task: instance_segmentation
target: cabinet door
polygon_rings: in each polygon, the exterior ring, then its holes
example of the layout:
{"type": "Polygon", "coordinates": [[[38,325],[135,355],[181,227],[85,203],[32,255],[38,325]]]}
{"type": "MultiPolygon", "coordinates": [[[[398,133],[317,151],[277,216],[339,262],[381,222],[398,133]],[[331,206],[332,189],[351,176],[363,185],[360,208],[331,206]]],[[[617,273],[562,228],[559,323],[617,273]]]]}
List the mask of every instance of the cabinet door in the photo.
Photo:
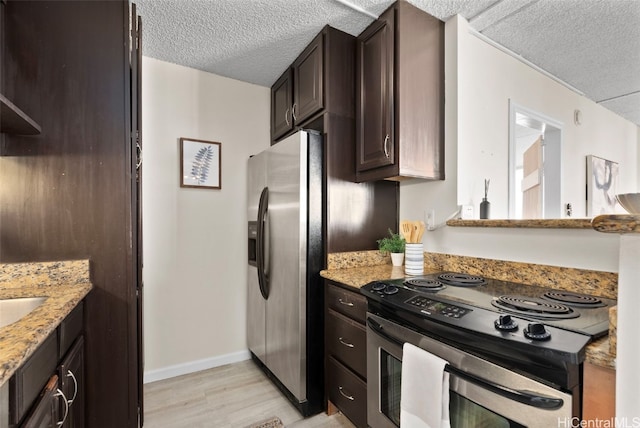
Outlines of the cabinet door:
{"type": "Polygon", "coordinates": [[[40,345],[23,365],[17,369],[15,374],[10,379],[9,384],[10,424],[16,424],[23,419],[36,400],[41,394],[44,386],[48,384],[51,374],[55,372],[58,359],[57,357],[58,335],[56,330],[40,345]]]}
{"type": "Polygon", "coordinates": [[[293,65],[294,81],[294,101],[292,109],[293,118],[295,123],[299,124],[316,112],[323,108],[324,104],[323,87],[323,38],[324,34],[322,31],[302,53],[293,65]]]}
{"type": "Polygon", "coordinates": [[[59,366],[59,374],[61,381],[61,389],[68,402],[69,406],[67,418],[62,426],[64,428],[81,428],[85,426],[85,405],[84,382],[85,378],[84,367],[84,341],[82,336],[80,336],[59,366]]]}
{"type": "Polygon", "coordinates": [[[357,48],[357,96],[356,100],[357,122],[356,140],[357,144],[357,171],[362,171],[393,164],[395,160],[393,118],[394,88],[393,82],[394,76],[394,30],[393,13],[390,19],[381,19],[375,22],[358,37],[357,48]]]}
{"type": "Polygon", "coordinates": [[[58,418],[58,399],[57,394],[58,380],[58,376],[55,375],[50,378],[40,396],[39,400],[33,409],[33,410],[20,426],[23,428],[54,428],[57,426],[58,418]]]}
{"type": "Polygon", "coordinates": [[[271,132],[272,140],[275,140],[289,131],[293,129],[292,106],[292,72],[290,68],[282,75],[271,88],[271,132]]]}

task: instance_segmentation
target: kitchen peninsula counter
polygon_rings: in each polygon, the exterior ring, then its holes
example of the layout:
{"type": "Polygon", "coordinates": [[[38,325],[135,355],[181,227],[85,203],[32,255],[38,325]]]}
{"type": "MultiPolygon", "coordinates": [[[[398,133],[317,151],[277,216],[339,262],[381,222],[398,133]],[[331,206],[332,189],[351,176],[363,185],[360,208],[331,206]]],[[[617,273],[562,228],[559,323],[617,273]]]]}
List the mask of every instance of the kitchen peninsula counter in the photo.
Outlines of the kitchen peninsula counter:
{"type": "Polygon", "coordinates": [[[601,215],[594,218],[591,223],[594,230],[604,233],[616,233],[620,234],[633,233],[640,233],[640,215],[624,215],[601,215]]]}
{"type": "MultiPolygon", "coordinates": [[[[390,264],[384,264],[384,258],[380,258],[377,251],[356,253],[344,253],[329,256],[329,269],[321,271],[321,276],[326,279],[357,289],[372,281],[405,278],[404,267],[394,267],[390,264]]],[[[598,272],[584,271],[582,275],[568,275],[564,268],[557,268],[559,273],[558,277],[550,278],[546,277],[545,281],[553,281],[555,287],[564,289],[586,293],[584,284],[574,282],[589,277],[591,285],[585,288],[603,287],[603,292],[598,294],[604,297],[617,298],[612,292],[617,292],[616,285],[610,282],[617,280],[617,276],[610,277],[609,273],[604,273],[601,279],[598,272]],[[563,280],[566,276],[567,282],[563,280]]],[[[425,274],[446,271],[451,271],[481,274],[468,268],[475,260],[487,265],[489,261],[484,259],[425,253],[425,274]]],[[[610,352],[609,336],[605,336],[589,344],[586,350],[586,362],[602,367],[615,369],[615,353],[610,352]]],[[[485,273],[484,276],[507,281],[526,283],[525,281],[519,281],[500,275],[503,267],[499,266],[500,261],[496,261],[495,269],[489,274],[485,273]]],[[[555,270],[552,266],[530,265],[530,269],[524,274],[531,278],[541,268],[547,276],[545,269],[555,270]]],[[[539,284],[544,281],[535,281],[539,284]]]]}
{"type": "Polygon", "coordinates": [[[14,373],[31,355],[91,290],[91,286],[88,260],[45,262],[6,264],[0,264],[0,299],[36,297],[46,297],[44,303],[19,320],[0,329],[0,386],[4,385],[14,373]]]}

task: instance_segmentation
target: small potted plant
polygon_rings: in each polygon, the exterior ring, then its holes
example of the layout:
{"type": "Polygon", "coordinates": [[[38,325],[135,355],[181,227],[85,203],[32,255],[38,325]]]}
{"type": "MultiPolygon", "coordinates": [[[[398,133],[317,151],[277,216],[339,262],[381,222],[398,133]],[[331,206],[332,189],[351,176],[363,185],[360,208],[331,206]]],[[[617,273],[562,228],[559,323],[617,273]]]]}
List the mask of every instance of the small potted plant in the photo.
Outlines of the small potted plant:
{"type": "Polygon", "coordinates": [[[390,228],[389,231],[389,236],[381,239],[377,241],[379,247],[379,251],[384,254],[389,253],[391,254],[392,264],[394,266],[401,266],[403,262],[404,256],[405,246],[406,240],[399,234],[394,234],[390,228]]]}

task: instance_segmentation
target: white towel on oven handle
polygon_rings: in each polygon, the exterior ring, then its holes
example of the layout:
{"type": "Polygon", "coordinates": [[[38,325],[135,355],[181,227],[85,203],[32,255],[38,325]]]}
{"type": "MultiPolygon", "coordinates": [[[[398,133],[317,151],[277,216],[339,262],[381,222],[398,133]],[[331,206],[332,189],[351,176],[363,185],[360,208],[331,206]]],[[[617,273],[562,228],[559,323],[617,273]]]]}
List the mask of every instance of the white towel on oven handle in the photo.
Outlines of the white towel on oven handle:
{"type": "Polygon", "coordinates": [[[406,342],[403,347],[400,416],[400,428],[450,428],[449,411],[449,373],[445,371],[447,361],[406,342]]]}

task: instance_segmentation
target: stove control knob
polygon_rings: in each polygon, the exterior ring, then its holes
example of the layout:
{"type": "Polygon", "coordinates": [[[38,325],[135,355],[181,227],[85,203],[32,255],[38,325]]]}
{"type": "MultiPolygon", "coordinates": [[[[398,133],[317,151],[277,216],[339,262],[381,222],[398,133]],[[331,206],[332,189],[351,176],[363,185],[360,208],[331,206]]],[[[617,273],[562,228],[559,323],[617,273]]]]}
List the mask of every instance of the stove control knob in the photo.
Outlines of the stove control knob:
{"type": "Polygon", "coordinates": [[[526,338],[536,341],[541,341],[550,339],[551,335],[546,329],[544,325],[539,323],[530,323],[524,331],[524,334],[526,338]]]}
{"type": "Polygon", "coordinates": [[[498,319],[494,321],[494,325],[496,329],[503,331],[513,331],[518,329],[518,324],[512,319],[510,315],[500,315],[498,319]]]}
{"type": "Polygon", "coordinates": [[[386,288],[386,284],[382,282],[374,282],[371,287],[372,291],[381,291],[385,289],[386,288]]]}
{"type": "Polygon", "coordinates": [[[394,294],[398,292],[398,288],[394,285],[388,284],[390,285],[387,285],[383,292],[384,292],[384,294],[390,295],[394,294]]]}

